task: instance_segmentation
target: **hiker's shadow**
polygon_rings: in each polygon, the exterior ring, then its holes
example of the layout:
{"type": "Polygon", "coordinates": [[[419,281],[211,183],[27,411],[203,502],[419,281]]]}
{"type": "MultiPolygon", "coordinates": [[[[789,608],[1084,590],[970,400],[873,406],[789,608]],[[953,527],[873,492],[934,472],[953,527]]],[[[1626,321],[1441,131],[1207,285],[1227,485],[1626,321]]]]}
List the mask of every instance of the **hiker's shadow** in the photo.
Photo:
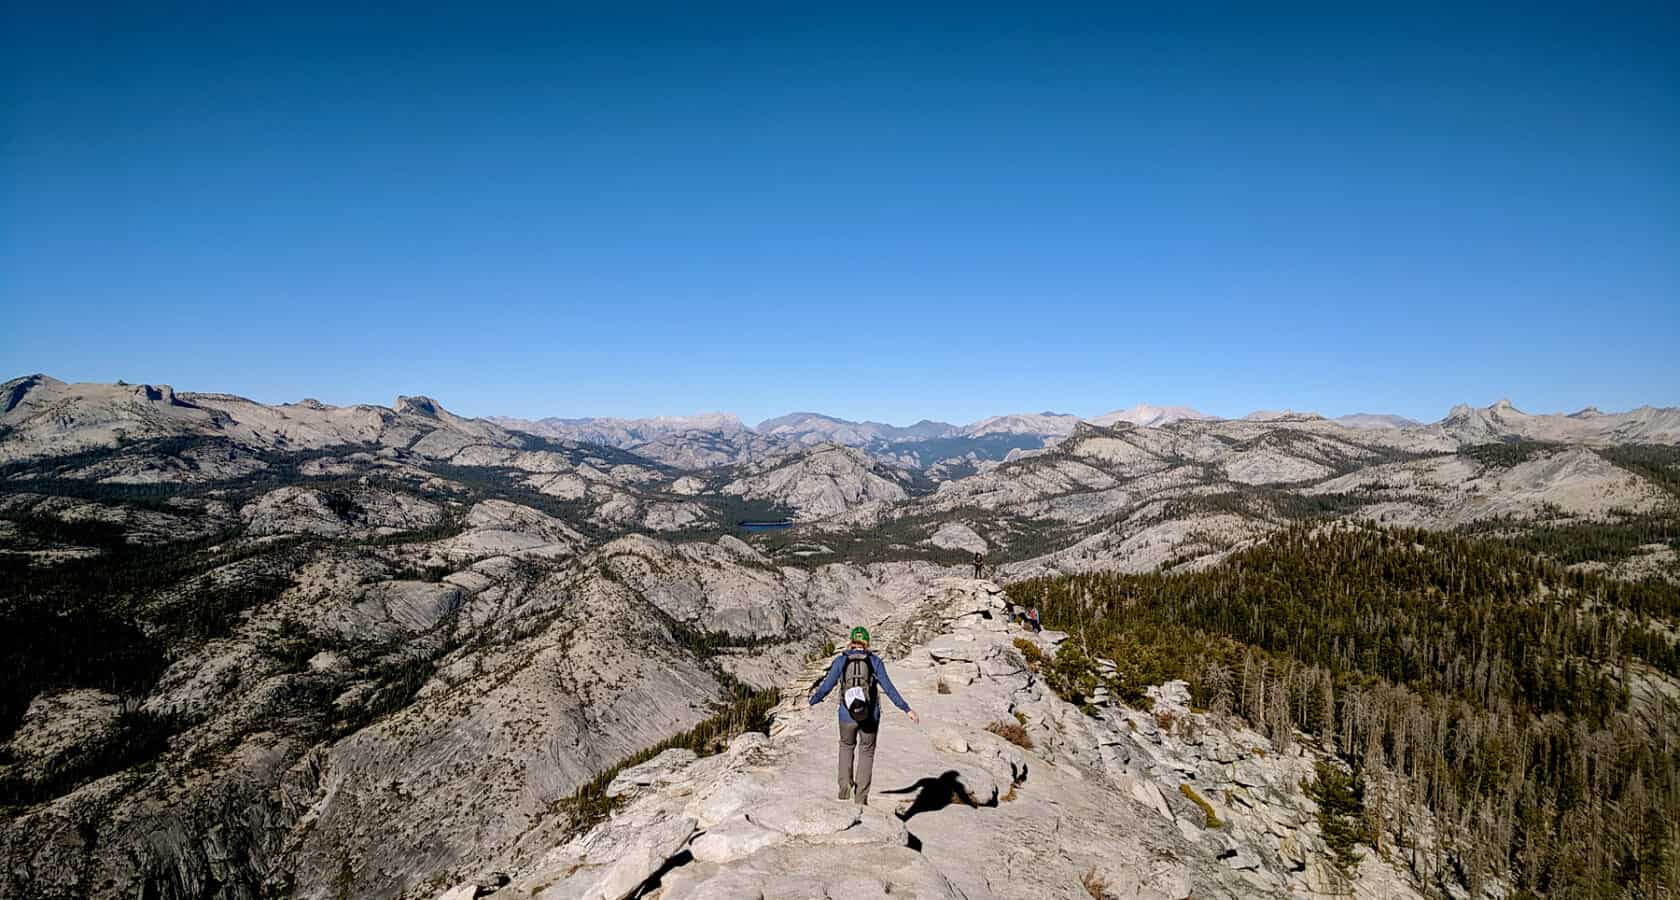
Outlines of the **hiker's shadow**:
{"type": "Polygon", "coordinates": [[[905,788],[883,791],[884,794],[907,794],[915,792],[916,796],[908,807],[897,811],[898,818],[907,821],[921,813],[940,810],[955,802],[960,802],[971,807],[994,806],[998,803],[994,797],[984,804],[977,801],[962,783],[960,774],[953,770],[949,770],[937,777],[926,777],[905,788]]]}

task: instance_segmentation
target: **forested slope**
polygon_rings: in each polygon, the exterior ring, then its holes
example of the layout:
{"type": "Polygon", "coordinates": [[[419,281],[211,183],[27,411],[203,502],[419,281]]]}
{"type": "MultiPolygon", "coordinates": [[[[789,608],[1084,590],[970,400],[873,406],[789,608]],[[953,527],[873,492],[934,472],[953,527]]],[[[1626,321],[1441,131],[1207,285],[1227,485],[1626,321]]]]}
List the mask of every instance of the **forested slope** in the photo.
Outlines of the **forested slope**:
{"type": "Polygon", "coordinates": [[[1332,748],[1350,764],[1354,779],[1324,805],[1326,816],[1345,818],[1345,841],[1400,855],[1426,883],[1481,889],[1496,878],[1524,897],[1671,896],[1680,884],[1680,651],[1675,642],[1680,589],[1668,581],[1618,582],[1563,568],[1504,544],[1422,532],[1303,524],[1202,571],[1151,575],[1099,574],[1027,581],[1009,588],[1016,601],[1038,605],[1047,625],[1071,631],[1084,653],[1063,652],[1049,676],[1064,695],[1089,696],[1105,679],[1110,689],[1139,700],[1145,686],[1180,676],[1190,681],[1197,704],[1242,715],[1285,743],[1295,728],[1332,748]],[[1442,834],[1415,833],[1416,812],[1427,809],[1442,823],[1442,834]],[[1096,655],[1119,663],[1112,676],[1085,661],[1096,655]]]}

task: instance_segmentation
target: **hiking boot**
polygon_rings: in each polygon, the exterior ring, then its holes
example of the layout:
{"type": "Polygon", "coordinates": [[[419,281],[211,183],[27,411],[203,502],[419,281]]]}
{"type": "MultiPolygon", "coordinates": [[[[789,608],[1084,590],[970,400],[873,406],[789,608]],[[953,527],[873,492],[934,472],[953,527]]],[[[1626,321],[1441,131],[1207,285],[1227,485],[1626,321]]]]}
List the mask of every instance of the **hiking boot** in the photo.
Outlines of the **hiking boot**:
{"type": "Polygon", "coordinates": [[[854,799],[855,803],[860,806],[868,806],[868,798],[866,793],[859,793],[854,799]]]}
{"type": "Polygon", "coordinates": [[[844,801],[852,799],[852,788],[849,787],[840,789],[837,799],[840,801],[844,801]]]}

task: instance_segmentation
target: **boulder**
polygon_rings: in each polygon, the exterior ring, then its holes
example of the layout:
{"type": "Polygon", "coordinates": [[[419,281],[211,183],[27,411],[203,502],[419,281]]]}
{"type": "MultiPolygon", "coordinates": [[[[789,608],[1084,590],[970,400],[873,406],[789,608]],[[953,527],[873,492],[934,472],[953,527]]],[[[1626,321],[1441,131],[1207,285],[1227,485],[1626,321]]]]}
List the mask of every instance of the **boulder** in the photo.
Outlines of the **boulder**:
{"type": "Polygon", "coordinates": [[[966,640],[955,635],[946,634],[936,638],[927,645],[927,653],[935,662],[974,662],[979,656],[979,648],[972,640],[966,640]]]}
{"type": "Polygon", "coordinates": [[[1153,710],[1158,711],[1187,712],[1191,701],[1188,683],[1179,679],[1161,685],[1146,687],[1146,695],[1154,701],[1153,710]]]}
{"type": "Polygon", "coordinates": [[[948,727],[938,727],[931,730],[930,736],[934,749],[945,752],[954,753],[967,753],[969,749],[969,744],[956,730],[948,727]]]}
{"type": "Polygon", "coordinates": [[[1169,819],[1173,818],[1171,811],[1160,788],[1148,780],[1128,775],[1123,775],[1117,780],[1137,802],[1155,811],[1163,817],[1169,819]]]}
{"type": "Polygon", "coordinates": [[[909,841],[909,833],[904,823],[896,816],[881,807],[866,807],[861,810],[860,820],[852,827],[826,835],[810,837],[810,842],[831,845],[856,845],[873,844],[896,847],[905,847],[909,841]]]}
{"type": "Polygon", "coordinates": [[[1046,629],[1036,635],[1036,639],[1039,644],[1047,649],[1052,650],[1068,639],[1069,635],[1064,632],[1050,630],[1046,629]]]}
{"type": "Polygon", "coordinates": [[[749,805],[757,793],[757,785],[750,778],[734,778],[704,793],[691,802],[685,810],[685,814],[694,817],[700,826],[708,829],[728,819],[749,805]]]}
{"type": "Polygon", "coordinates": [[[765,847],[784,839],[785,835],[780,832],[755,824],[743,814],[715,826],[695,837],[689,848],[697,861],[726,864],[750,855],[765,847]]]}
{"type": "Polygon", "coordinates": [[[1028,671],[1025,665],[1024,660],[1019,654],[1010,652],[995,652],[978,662],[979,671],[984,675],[993,678],[1005,678],[1023,674],[1028,671]]]}
{"type": "Polygon", "coordinates": [[[697,829],[695,820],[687,817],[675,817],[638,832],[633,840],[618,855],[617,860],[600,876],[583,896],[583,900],[626,900],[686,845],[697,829]]]}

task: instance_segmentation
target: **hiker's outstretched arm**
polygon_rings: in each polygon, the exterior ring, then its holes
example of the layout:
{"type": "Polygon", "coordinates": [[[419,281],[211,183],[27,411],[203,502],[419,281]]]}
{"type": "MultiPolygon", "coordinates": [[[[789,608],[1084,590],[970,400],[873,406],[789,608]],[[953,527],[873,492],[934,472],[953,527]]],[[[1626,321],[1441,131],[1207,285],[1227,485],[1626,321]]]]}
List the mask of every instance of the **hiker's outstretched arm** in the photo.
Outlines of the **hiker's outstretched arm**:
{"type": "Polygon", "coordinates": [[[884,665],[879,657],[871,657],[877,680],[895,706],[904,712],[909,713],[910,707],[896,689],[887,673],[884,665]]]}
{"type": "Polygon", "coordinates": [[[844,654],[840,654],[833,661],[827,674],[813,695],[809,698],[809,705],[813,706],[821,702],[834,687],[838,683],[842,670],[844,654]]]}

